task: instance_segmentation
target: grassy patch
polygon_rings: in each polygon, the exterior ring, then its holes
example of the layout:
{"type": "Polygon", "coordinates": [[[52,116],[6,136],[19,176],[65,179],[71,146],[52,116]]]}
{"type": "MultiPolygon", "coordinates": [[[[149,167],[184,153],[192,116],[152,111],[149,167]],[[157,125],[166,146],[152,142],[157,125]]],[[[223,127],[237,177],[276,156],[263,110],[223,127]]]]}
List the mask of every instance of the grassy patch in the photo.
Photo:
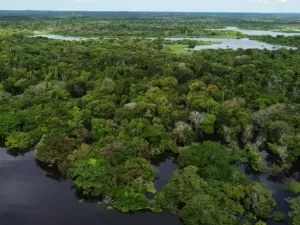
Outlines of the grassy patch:
{"type": "Polygon", "coordinates": [[[177,54],[190,54],[191,52],[192,51],[188,51],[187,48],[188,46],[185,44],[173,44],[171,45],[167,45],[167,48],[171,50],[173,52],[177,54]]]}

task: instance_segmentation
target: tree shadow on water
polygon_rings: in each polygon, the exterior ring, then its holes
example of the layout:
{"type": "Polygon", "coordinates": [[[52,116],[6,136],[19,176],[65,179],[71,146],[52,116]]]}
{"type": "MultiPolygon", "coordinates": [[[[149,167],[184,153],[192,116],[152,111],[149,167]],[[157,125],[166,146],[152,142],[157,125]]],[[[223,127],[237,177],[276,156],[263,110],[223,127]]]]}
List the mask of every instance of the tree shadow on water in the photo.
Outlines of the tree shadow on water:
{"type": "Polygon", "coordinates": [[[36,165],[46,173],[46,175],[45,176],[56,181],[61,182],[67,180],[67,178],[66,174],[61,173],[56,165],[50,165],[46,163],[40,161],[36,159],[35,158],[36,165]]]}
{"type": "Polygon", "coordinates": [[[15,157],[23,156],[29,152],[33,150],[31,149],[22,150],[16,149],[6,149],[6,152],[7,154],[12,156],[15,157]]]}

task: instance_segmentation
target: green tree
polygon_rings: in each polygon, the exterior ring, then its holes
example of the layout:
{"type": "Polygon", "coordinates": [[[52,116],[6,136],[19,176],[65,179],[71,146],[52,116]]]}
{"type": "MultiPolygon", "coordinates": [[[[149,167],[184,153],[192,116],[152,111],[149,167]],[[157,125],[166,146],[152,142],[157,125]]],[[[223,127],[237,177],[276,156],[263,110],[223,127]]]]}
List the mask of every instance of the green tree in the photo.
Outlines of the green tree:
{"type": "Polygon", "coordinates": [[[203,189],[207,187],[208,185],[204,180],[197,175],[197,171],[198,171],[197,167],[193,166],[189,166],[180,171],[176,171],[168,183],[155,197],[155,201],[158,208],[165,209],[175,214],[179,213],[180,206],[188,201],[198,194],[204,193],[203,189]]]}
{"type": "Polygon", "coordinates": [[[87,91],[87,83],[85,79],[86,78],[80,77],[76,78],[74,78],[70,81],[67,84],[67,88],[70,93],[72,97],[77,97],[79,98],[85,95],[87,91]]]}
{"type": "Polygon", "coordinates": [[[196,166],[199,170],[199,174],[203,177],[209,179],[232,180],[236,179],[236,175],[238,172],[231,164],[231,158],[230,154],[225,147],[220,144],[216,142],[206,141],[199,145],[193,145],[183,150],[180,156],[182,166],[187,166],[191,165],[196,166]]]}
{"type": "Polygon", "coordinates": [[[245,149],[247,150],[247,153],[248,161],[252,169],[257,172],[263,172],[265,168],[265,163],[263,158],[259,155],[259,151],[257,147],[249,145],[247,145],[245,149]]]}
{"type": "Polygon", "coordinates": [[[275,142],[279,142],[287,136],[293,133],[293,127],[290,126],[287,122],[283,121],[274,121],[276,122],[272,122],[269,128],[269,136],[271,141],[275,142]]]}
{"type": "Polygon", "coordinates": [[[69,137],[64,134],[53,132],[51,133],[43,136],[39,143],[37,144],[36,149],[36,158],[39,160],[49,164],[56,164],[61,162],[65,160],[69,154],[73,152],[76,148],[76,143],[74,139],[69,137]]]}
{"type": "Polygon", "coordinates": [[[182,209],[179,214],[184,223],[188,225],[214,225],[218,224],[231,225],[238,224],[237,220],[234,215],[230,215],[230,213],[221,205],[217,202],[211,196],[204,194],[199,194],[190,199],[182,209]]]}
{"type": "Polygon", "coordinates": [[[143,158],[133,158],[128,160],[125,163],[119,167],[117,171],[117,177],[118,183],[125,186],[129,186],[137,188],[140,188],[146,191],[150,191],[153,192],[153,188],[149,189],[149,187],[153,187],[153,183],[155,172],[151,165],[148,161],[143,158]]]}
{"type": "Polygon", "coordinates": [[[291,219],[291,225],[296,225],[300,224],[300,197],[296,197],[298,198],[287,199],[288,203],[289,203],[290,207],[292,210],[289,214],[289,216],[291,219]]]}
{"type": "Polygon", "coordinates": [[[126,187],[118,190],[114,198],[114,200],[113,207],[124,213],[133,212],[148,209],[149,205],[149,201],[144,194],[138,191],[138,189],[130,188],[131,187],[126,187]]]}
{"type": "Polygon", "coordinates": [[[89,196],[100,197],[110,196],[114,191],[116,183],[116,178],[114,169],[111,166],[107,159],[98,157],[99,158],[90,158],[86,157],[77,161],[69,170],[70,176],[72,177],[74,185],[77,188],[85,195],[89,196]]]}
{"type": "Polygon", "coordinates": [[[9,149],[17,149],[24,150],[28,149],[31,145],[32,144],[31,137],[29,133],[21,132],[12,132],[6,139],[5,146],[9,149]]]}
{"type": "Polygon", "coordinates": [[[93,137],[94,140],[99,140],[99,139],[104,137],[113,133],[115,125],[113,121],[112,120],[98,119],[94,118],[91,120],[91,124],[92,128],[91,133],[93,137]]]}
{"type": "Polygon", "coordinates": [[[276,205],[276,203],[273,197],[273,193],[269,190],[264,187],[260,184],[256,183],[251,183],[246,190],[246,197],[244,200],[244,207],[255,215],[259,218],[262,218],[267,219],[270,214],[276,205]]]}

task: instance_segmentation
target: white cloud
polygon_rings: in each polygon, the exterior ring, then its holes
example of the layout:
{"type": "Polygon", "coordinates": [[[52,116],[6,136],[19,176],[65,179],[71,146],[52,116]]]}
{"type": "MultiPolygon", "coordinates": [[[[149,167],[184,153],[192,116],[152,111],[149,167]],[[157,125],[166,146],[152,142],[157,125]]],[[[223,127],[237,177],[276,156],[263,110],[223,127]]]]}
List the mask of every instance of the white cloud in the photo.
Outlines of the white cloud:
{"type": "Polygon", "coordinates": [[[280,4],[288,2],[288,0],[251,0],[251,2],[262,4],[280,4]]]}

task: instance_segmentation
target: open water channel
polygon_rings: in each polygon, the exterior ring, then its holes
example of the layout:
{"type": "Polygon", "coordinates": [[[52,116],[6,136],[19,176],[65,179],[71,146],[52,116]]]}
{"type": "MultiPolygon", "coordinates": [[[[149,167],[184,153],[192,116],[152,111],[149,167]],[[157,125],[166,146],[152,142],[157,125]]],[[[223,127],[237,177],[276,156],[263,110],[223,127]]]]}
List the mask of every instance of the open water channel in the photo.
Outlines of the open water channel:
{"type": "MultiPolygon", "coordinates": [[[[15,157],[8,154],[5,149],[0,149],[0,224],[3,225],[64,225],[68,224],[77,225],[121,225],[119,224],[128,225],[183,225],[179,219],[167,213],[159,214],[148,212],[140,212],[133,214],[126,214],[118,212],[114,210],[108,210],[104,207],[98,206],[94,203],[89,203],[79,204],[76,192],[72,187],[71,181],[45,169],[39,165],[35,159],[33,152],[29,152],[22,156],[15,157]]],[[[284,199],[295,196],[284,188],[282,184],[269,178],[267,175],[256,175],[247,173],[244,166],[240,166],[241,171],[245,174],[248,179],[262,184],[273,191],[277,204],[277,210],[288,214],[289,208],[284,199]]],[[[153,167],[157,169],[158,173],[154,183],[157,190],[161,189],[168,181],[174,172],[178,167],[174,156],[168,155],[154,160],[153,167]]],[[[281,224],[270,220],[267,225],[277,225],[281,224]]]]}
{"type": "Polygon", "coordinates": [[[289,36],[300,36],[300,34],[299,30],[294,30],[297,32],[284,32],[269,30],[250,30],[240,29],[236,27],[224,27],[226,28],[216,29],[211,29],[214,30],[221,30],[225,31],[228,30],[233,31],[237,31],[243,34],[248,35],[260,35],[258,36],[265,35],[269,35],[275,37],[279,35],[288,37],[289,36]]]}
{"type": "MultiPolygon", "coordinates": [[[[148,212],[140,212],[133,214],[126,214],[120,213],[114,210],[107,210],[105,207],[97,206],[93,203],[88,203],[80,204],[76,195],[76,191],[72,187],[71,180],[61,178],[59,175],[42,169],[36,161],[33,152],[27,153],[23,156],[14,157],[7,154],[5,149],[0,149],[0,225],[85,225],[154,225],[182,225],[178,218],[167,213],[159,214],[148,212]]],[[[158,175],[155,185],[158,189],[165,185],[169,178],[177,167],[173,162],[173,158],[168,158],[164,161],[159,160],[154,167],[163,172],[158,175]]]]}
{"type": "MultiPolygon", "coordinates": [[[[282,48],[293,49],[298,49],[294,47],[275,45],[260,42],[255,40],[251,40],[247,38],[239,39],[212,38],[180,38],[175,37],[173,38],[164,38],[167,40],[172,40],[174,41],[188,39],[192,40],[207,41],[217,42],[218,44],[207,45],[201,46],[196,46],[193,50],[214,49],[235,49],[233,50],[242,49],[261,49],[274,50],[282,48]]],[[[275,36],[279,35],[292,36],[300,35],[300,33],[289,33],[270,31],[243,30],[233,27],[229,27],[219,30],[236,30],[241,32],[245,34],[254,35],[270,35],[275,36]]],[[[49,34],[43,34],[39,35],[35,35],[31,37],[41,37],[58,40],[73,41],[78,41],[89,40],[89,38],[64,36],[49,34]]]]}

